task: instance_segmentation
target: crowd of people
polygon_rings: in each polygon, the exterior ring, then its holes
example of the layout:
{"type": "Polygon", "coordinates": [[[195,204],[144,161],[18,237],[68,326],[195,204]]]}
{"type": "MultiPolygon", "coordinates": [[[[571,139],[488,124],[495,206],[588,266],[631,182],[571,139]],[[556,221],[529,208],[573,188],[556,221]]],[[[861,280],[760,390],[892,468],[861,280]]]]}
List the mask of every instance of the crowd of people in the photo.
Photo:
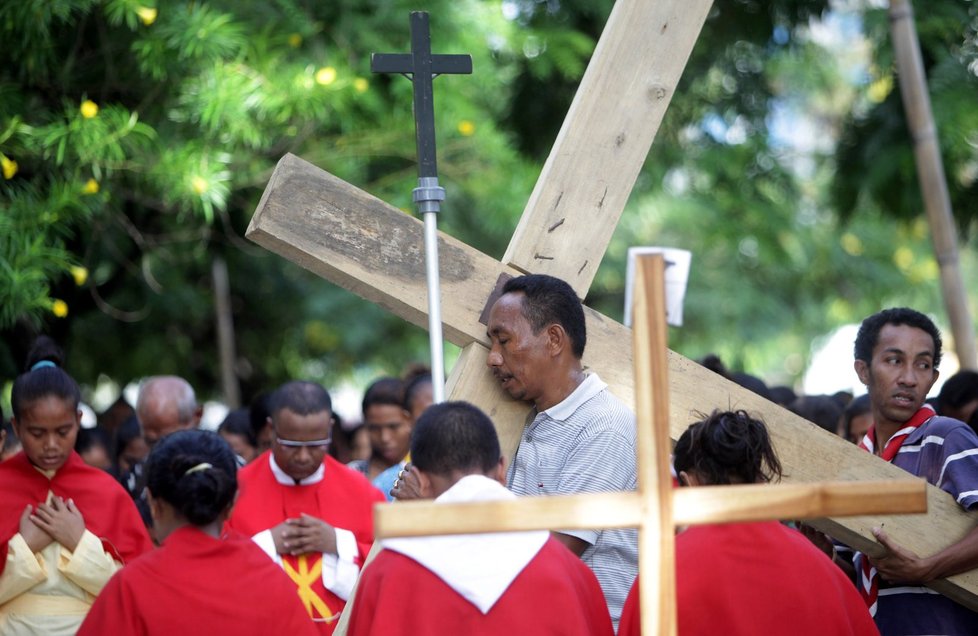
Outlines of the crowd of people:
{"type": "MultiPolygon", "coordinates": [[[[155,376],[142,382],[134,408],[117,401],[95,429],[81,428],[80,391],[54,341],[40,337],[12,388],[10,425],[3,430],[0,485],[0,634],[333,633],[342,618],[349,634],[639,634],[638,538],[635,529],[545,531],[383,540],[372,559],[374,505],[422,498],[448,503],[546,495],[624,491],[636,489],[635,416],[582,361],[587,341],[583,307],[570,286],[556,278],[529,274],[508,280],[488,313],[488,368],[506,394],[533,407],[513,458],[504,458],[490,416],[464,401],[432,405],[431,376],[421,369],[371,382],[362,399],[363,422],[352,427],[338,421],[329,392],[316,382],[292,380],[229,414],[216,432],[200,430],[201,409],[191,384],[176,376],[155,376]]],[[[877,530],[884,556],[871,558],[813,531],[772,521],[685,529],[676,537],[679,634],[978,634],[978,614],[928,588],[926,584],[978,567],[978,527],[933,555],[916,555],[877,530]]],[[[939,374],[942,343],[937,327],[922,313],[904,308],[880,311],[862,322],[852,363],[868,394],[800,397],[785,387],[770,388],[757,378],[729,373],[714,355],[702,364],[942,489],[966,510],[978,509],[978,373],[963,370],[945,382],[938,397],[927,400],[939,374]]],[[[676,444],[672,463],[680,487],[778,481],[783,470],[761,416],[726,406],[703,404],[704,418],[692,423],[676,444]]]]}

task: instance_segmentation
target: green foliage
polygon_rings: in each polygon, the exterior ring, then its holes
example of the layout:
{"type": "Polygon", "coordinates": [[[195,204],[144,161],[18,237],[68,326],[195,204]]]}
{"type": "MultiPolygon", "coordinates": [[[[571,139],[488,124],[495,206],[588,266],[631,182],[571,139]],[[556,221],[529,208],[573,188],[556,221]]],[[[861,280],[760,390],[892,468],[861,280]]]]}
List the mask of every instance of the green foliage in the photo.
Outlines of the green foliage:
{"type": "MultiPolygon", "coordinates": [[[[832,187],[834,201],[842,218],[847,219],[864,210],[880,209],[898,218],[912,220],[920,215],[923,203],[916,175],[913,153],[896,74],[887,10],[879,9],[866,13],[866,31],[874,46],[876,76],[866,78],[870,99],[845,122],[837,154],[839,173],[832,187]],[[892,88],[881,97],[872,90],[881,82],[892,88]]],[[[961,232],[966,239],[978,221],[978,154],[976,142],[978,115],[974,106],[978,97],[978,53],[975,29],[978,22],[978,8],[971,2],[949,0],[917,8],[916,24],[951,200],[951,207],[961,232]]]]}
{"type": "MultiPolygon", "coordinates": [[[[34,333],[43,329],[68,345],[72,372],[89,385],[103,374],[120,383],[152,373],[184,374],[207,397],[219,385],[211,267],[217,256],[228,263],[238,356],[235,367],[247,397],[287,379],[303,376],[326,382],[375,370],[395,374],[410,360],[426,358],[425,333],[242,240],[242,235],[277,159],[291,151],[408,212],[416,176],[411,84],[403,78],[370,74],[370,53],[408,51],[410,3],[400,0],[335,0],[331,2],[206,0],[28,0],[0,3],[0,36],[13,63],[0,68],[0,290],[0,374],[12,377],[34,333]]],[[[873,64],[853,80],[853,51],[827,51],[808,26],[827,14],[828,0],[716,0],[587,302],[620,317],[625,253],[633,244],[670,244],[695,251],[684,327],[672,335],[672,347],[692,357],[717,351],[730,366],[790,382],[800,376],[811,339],[892,301],[936,305],[936,271],[915,211],[915,181],[887,45],[885,15],[873,10],[857,13],[874,52],[873,64]],[[819,143],[801,151],[783,138],[784,122],[816,122],[819,143]]],[[[439,170],[448,194],[441,229],[491,255],[501,258],[612,7],[612,0],[429,0],[433,52],[472,54],[472,76],[442,76],[435,83],[439,170]]],[[[976,174],[975,17],[970,3],[941,0],[920,20],[946,163],[957,184],[952,192],[968,223],[976,174]]]]}

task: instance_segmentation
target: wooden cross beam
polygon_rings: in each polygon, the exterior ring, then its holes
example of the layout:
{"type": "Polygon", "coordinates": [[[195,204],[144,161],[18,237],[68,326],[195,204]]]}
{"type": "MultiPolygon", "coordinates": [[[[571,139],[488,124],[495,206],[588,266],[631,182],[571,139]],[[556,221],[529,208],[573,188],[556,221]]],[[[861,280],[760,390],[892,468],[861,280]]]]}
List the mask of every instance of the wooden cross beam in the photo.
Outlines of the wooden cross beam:
{"type": "Polygon", "coordinates": [[[670,636],[677,632],[674,525],[774,519],[798,519],[849,514],[926,512],[926,483],[921,479],[886,482],[852,482],[779,486],[757,485],[673,489],[670,475],[669,396],[665,317],[664,266],[662,256],[639,258],[636,278],[634,348],[638,434],[638,492],[523,498],[515,500],[447,505],[430,502],[413,502],[374,506],[375,533],[378,538],[523,530],[639,527],[639,571],[645,583],[640,588],[642,633],[670,636]]]}
{"type": "MultiPolygon", "coordinates": [[[[249,239],[418,325],[425,324],[424,259],[421,246],[422,222],[296,157],[287,154],[276,168],[247,234],[249,239]],[[329,235],[315,232],[315,228],[330,227],[329,235]]],[[[671,438],[676,439],[697,414],[717,408],[742,408],[764,418],[785,470],[784,483],[914,479],[909,473],[881,460],[676,353],[668,351],[671,438]]],[[[496,423],[505,454],[512,458],[529,408],[510,399],[484,371],[488,342],[485,328],[478,319],[500,273],[516,275],[520,273],[446,235],[440,235],[442,288],[449,302],[442,308],[446,338],[464,349],[447,384],[453,399],[465,399],[483,408],[496,423]],[[457,390],[464,384],[469,392],[457,390]]],[[[928,485],[928,514],[902,517],[869,516],[816,519],[811,524],[870,555],[881,553],[870,528],[885,522],[889,536],[919,554],[931,554],[964,536],[975,524],[974,516],[963,512],[945,492],[928,485]]],[[[589,343],[583,362],[599,374],[625,403],[634,403],[630,330],[585,306],[589,343]]],[[[931,584],[936,590],[978,609],[978,573],[970,572],[931,584]]]]}
{"type": "MultiPolygon", "coordinates": [[[[617,0],[577,94],[502,263],[442,233],[439,240],[445,338],[464,349],[447,383],[451,398],[469,400],[487,412],[496,424],[505,453],[512,457],[530,406],[505,396],[485,368],[488,340],[479,317],[500,273],[516,275],[526,271],[551,274],[567,280],[582,298],[586,293],[711,4],[710,0],[617,0]]],[[[426,324],[422,223],[386,203],[289,154],[276,167],[246,235],[263,246],[421,327],[426,324]]],[[[697,413],[719,408],[745,408],[766,420],[789,483],[902,479],[911,476],[677,354],[668,352],[671,435],[676,438],[697,413]]],[[[976,523],[939,489],[928,487],[928,514],[903,517],[824,518],[812,524],[872,556],[881,550],[869,530],[884,521],[891,538],[919,554],[931,554],[964,536],[976,523]]],[[[584,360],[623,402],[634,403],[629,329],[585,307],[589,343],[584,360]]],[[[978,610],[978,570],[931,584],[936,589],[978,610]]]]}

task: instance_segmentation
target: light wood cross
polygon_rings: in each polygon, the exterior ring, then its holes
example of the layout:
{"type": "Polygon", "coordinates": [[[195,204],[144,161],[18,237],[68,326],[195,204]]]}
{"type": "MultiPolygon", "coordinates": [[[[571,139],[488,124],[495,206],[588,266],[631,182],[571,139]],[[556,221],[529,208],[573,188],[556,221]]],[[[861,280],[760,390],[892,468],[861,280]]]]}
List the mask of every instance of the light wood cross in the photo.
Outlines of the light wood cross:
{"type": "MultiPolygon", "coordinates": [[[[547,273],[568,281],[581,298],[585,296],[711,4],[710,0],[617,0],[564,123],[502,262],[441,233],[439,241],[444,337],[463,349],[446,386],[451,399],[467,399],[487,412],[496,424],[505,453],[512,457],[530,407],[507,397],[485,368],[488,339],[479,318],[500,274],[547,273]]],[[[266,248],[421,327],[427,324],[422,222],[293,155],[285,155],[273,173],[246,235],[266,248]]],[[[671,351],[669,360],[671,436],[676,439],[695,414],[717,408],[743,408],[765,419],[790,483],[906,479],[910,475],[671,351]]],[[[884,521],[891,538],[919,554],[930,555],[964,536],[975,524],[975,518],[961,511],[948,494],[928,486],[928,514],[896,517],[819,518],[812,525],[872,556],[881,554],[870,529],[884,521]]],[[[584,360],[626,404],[634,403],[630,329],[585,307],[589,340],[584,360]]],[[[978,610],[978,570],[930,584],[935,589],[978,610]]]]}
{"type": "Polygon", "coordinates": [[[669,391],[666,338],[663,258],[659,254],[638,259],[635,295],[634,348],[637,414],[637,491],[567,496],[527,497],[515,500],[447,505],[430,502],[407,502],[374,506],[374,528],[377,538],[545,529],[639,528],[639,570],[644,581],[640,591],[642,633],[668,636],[676,633],[674,526],[774,519],[800,519],[857,514],[925,512],[926,508],[925,482],[921,479],[880,482],[845,482],[814,484],[728,486],[673,489],[670,471],[669,391]]]}

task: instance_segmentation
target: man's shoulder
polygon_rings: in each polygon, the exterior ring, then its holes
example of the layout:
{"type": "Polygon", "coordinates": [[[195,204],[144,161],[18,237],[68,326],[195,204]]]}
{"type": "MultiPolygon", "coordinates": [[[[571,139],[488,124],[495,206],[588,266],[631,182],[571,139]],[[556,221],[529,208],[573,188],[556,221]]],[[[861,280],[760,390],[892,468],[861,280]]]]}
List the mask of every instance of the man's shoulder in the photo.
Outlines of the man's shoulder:
{"type": "Polygon", "coordinates": [[[583,425],[589,431],[609,430],[616,431],[630,437],[634,437],[635,425],[635,413],[607,388],[605,388],[580,405],[569,419],[583,425]]]}
{"type": "Polygon", "coordinates": [[[383,495],[363,474],[352,469],[327,455],[324,459],[325,475],[322,484],[331,486],[339,486],[344,490],[356,493],[377,501],[386,501],[383,495]]]}
{"type": "Polygon", "coordinates": [[[935,415],[919,428],[907,443],[911,443],[928,439],[938,438],[943,441],[952,440],[956,446],[971,447],[978,448],[978,434],[967,424],[959,420],[939,415],[935,415]]]}
{"type": "Polygon", "coordinates": [[[239,469],[237,473],[237,477],[239,482],[252,480],[263,473],[271,474],[271,469],[269,463],[269,459],[270,451],[266,451],[260,455],[251,462],[239,469]]]}

